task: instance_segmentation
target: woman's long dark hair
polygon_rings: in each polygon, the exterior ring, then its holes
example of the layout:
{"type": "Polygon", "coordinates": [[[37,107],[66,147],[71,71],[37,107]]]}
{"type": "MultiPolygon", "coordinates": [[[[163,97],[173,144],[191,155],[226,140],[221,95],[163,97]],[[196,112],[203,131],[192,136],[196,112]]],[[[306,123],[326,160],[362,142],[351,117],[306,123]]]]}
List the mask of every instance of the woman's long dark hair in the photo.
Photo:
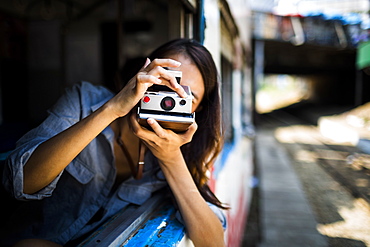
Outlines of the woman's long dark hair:
{"type": "Polygon", "coordinates": [[[189,170],[202,196],[208,201],[222,208],[225,208],[210,189],[207,183],[208,179],[206,173],[213,164],[222,147],[221,122],[221,105],[220,100],[218,75],[216,66],[210,53],[204,46],[193,40],[187,39],[175,39],[161,46],[151,53],[149,57],[152,61],[156,58],[165,58],[172,55],[181,54],[190,59],[199,69],[204,81],[205,91],[201,104],[197,107],[202,110],[196,113],[196,121],[198,125],[198,129],[194,135],[192,141],[181,148],[189,170]]]}
{"type": "Polygon", "coordinates": [[[200,105],[198,106],[199,112],[197,110],[195,119],[198,125],[198,129],[195,133],[191,142],[182,146],[181,149],[188,168],[198,189],[205,200],[221,208],[226,209],[210,189],[207,183],[208,179],[206,173],[210,169],[221,150],[223,146],[221,128],[221,106],[219,90],[219,84],[217,68],[209,51],[202,45],[196,41],[189,39],[176,39],[164,44],[152,52],[149,57],[151,61],[157,58],[166,58],[172,55],[176,55],[181,54],[190,59],[198,68],[203,78],[205,89],[204,96],[200,105]]]}

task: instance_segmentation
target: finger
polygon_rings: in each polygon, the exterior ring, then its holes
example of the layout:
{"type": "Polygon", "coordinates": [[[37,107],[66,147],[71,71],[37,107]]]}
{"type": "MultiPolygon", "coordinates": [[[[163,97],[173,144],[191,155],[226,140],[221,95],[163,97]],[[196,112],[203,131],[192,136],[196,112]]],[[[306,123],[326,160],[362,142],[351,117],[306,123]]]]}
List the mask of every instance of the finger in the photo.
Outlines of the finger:
{"type": "Polygon", "coordinates": [[[166,138],[166,130],[162,128],[156,120],[152,118],[148,118],[147,121],[147,122],[153,130],[155,134],[159,137],[163,139],[166,138]]]}
{"type": "Polygon", "coordinates": [[[136,114],[132,113],[130,116],[130,127],[134,134],[138,137],[143,140],[147,140],[147,135],[150,134],[151,131],[148,130],[142,126],[141,126],[137,120],[136,114]]]}
{"type": "Polygon", "coordinates": [[[140,72],[137,76],[137,80],[141,83],[146,83],[157,84],[161,84],[162,82],[162,80],[157,77],[153,75],[147,74],[140,72]]]}
{"type": "Polygon", "coordinates": [[[144,135],[141,133],[148,132],[152,132],[148,130],[145,127],[141,126],[139,122],[138,123],[137,114],[134,112],[133,111],[130,115],[130,126],[132,130],[136,135],[140,136],[144,135]]]}
{"type": "Polygon", "coordinates": [[[148,74],[150,75],[157,76],[159,80],[160,78],[162,84],[165,85],[176,92],[180,97],[185,98],[188,96],[184,89],[177,81],[175,76],[170,72],[162,67],[158,66],[149,71],[148,74]]]}
{"type": "Polygon", "coordinates": [[[193,135],[196,131],[198,127],[197,123],[195,122],[193,122],[189,127],[188,129],[189,133],[193,135]]]}
{"type": "Polygon", "coordinates": [[[183,137],[183,138],[185,141],[185,143],[187,143],[191,142],[194,135],[198,127],[198,125],[194,122],[195,123],[191,124],[186,132],[184,132],[183,137]]]}
{"type": "Polygon", "coordinates": [[[155,59],[147,66],[146,66],[144,70],[148,72],[149,71],[158,66],[163,67],[177,67],[181,66],[181,63],[175,60],[171,59],[155,59]]]}
{"type": "Polygon", "coordinates": [[[176,83],[178,86],[172,89],[182,98],[184,98],[188,97],[188,94],[187,94],[182,86],[176,83]]]}
{"type": "Polygon", "coordinates": [[[163,68],[164,67],[160,67],[159,66],[158,71],[161,77],[162,78],[164,79],[169,83],[168,86],[174,89],[182,88],[176,79],[176,77],[173,72],[163,68]]]}
{"type": "MultiPolygon", "coordinates": [[[[153,141],[154,140],[158,138],[158,134],[140,125],[138,121],[137,122],[136,114],[131,114],[130,119],[131,124],[130,126],[134,134],[139,138],[144,141],[148,143],[152,143],[153,141]]],[[[159,125],[155,120],[153,121],[155,122],[159,125]]],[[[159,127],[161,128],[160,125],[159,127]]]]}
{"type": "Polygon", "coordinates": [[[141,71],[145,69],[151,62],[152,61],[148,58],[147,58],[144,65],[141,70],[141,71]]]}

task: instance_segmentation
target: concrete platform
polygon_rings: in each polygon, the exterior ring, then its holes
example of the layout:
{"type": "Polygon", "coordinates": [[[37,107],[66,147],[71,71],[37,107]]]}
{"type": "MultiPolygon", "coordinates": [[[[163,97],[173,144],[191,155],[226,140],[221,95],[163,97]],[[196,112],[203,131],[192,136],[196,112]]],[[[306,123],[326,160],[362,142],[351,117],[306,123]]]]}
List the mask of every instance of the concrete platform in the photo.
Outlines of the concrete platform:
{"type": "Polygon", "coordinates": [[[293,247],[316,246],[314,247],[328,246],[326,238],[320,234],[316,228],[317,224],[314,215],[306,198],[301,184],[291,165],[288,157],[286,151],[275,139],[272,130],[258,130],[256,138],[256,156],[259,169],[260,179],[260,214],[262,237],[262,241],[258,247],[271,247],[276,246],[293,247]]]}

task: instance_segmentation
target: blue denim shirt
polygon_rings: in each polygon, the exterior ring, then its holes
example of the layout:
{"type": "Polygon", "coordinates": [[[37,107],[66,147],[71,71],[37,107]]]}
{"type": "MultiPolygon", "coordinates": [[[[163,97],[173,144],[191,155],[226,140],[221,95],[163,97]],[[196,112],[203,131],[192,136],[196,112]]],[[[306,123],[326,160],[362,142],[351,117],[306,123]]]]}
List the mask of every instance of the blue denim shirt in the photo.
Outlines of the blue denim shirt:
{"type": "MultiPolygon", "coordinates": [[[[155,158],[149,151],[145,158],[145,165],[142,179],[138,180],[131,178],[125,181],[115,190],[111,190],[115,180],[116,172],[113,149],[114,139],[114,134],[110,126],[103,130],[50,184],[35,194],[30,195],[23,192],[23,167],[33,152],[40,144],[76,123],[93,112],[113,97],[113,93],[101,86],[95,86],[86,82],[82,82],[67,90],[66,92],[49,112],[47,119],[39,126],[29,132],[17,142],[17,147],[8,157],[4,171],[3,183],[5,187],[16,199],[25,201],[12,218],[12,229],[7,229],[12,233],[8,235],[9,239],[36,238],[44,238],[62,244],[84,235],[94,229],[122,209],[131,204],[140,205],[150,198],[152,193],[166,186],[163,174],[157,169],[158,165],[155,158]],[[94,221],[90,220],[99,212],[100,217],[94,221]],[[159,171],[154,175],[154,170],[159,171]]],[[[212,209],[220,219],[224,227],[226,227],[226,220],[220,209],[210,204],[212,209]]]]}

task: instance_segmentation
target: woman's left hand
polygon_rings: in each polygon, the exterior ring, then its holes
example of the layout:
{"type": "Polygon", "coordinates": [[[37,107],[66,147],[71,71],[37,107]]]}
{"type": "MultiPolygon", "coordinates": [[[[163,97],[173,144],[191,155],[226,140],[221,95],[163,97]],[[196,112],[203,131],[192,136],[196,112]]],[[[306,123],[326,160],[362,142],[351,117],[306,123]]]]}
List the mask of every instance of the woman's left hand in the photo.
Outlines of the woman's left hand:
{"type": "Polygon", "coordinates": [[[162,128],[156,120],[149,118],[147,121],[153,131],[151,131],[141,126],[137,121],[135,114],[131,114],[131,126],[133,131],[135,135],[145,142],[146,145],[157,158],[164,163],[168,163],[165,161],[173,161],[178,155],[181,146],[187,143],[191,142],[193,136],[197,129],[197,125],[195,122],[191,125],[187,131],[180,133],[176,133],[171,130],[162,128]]]}

